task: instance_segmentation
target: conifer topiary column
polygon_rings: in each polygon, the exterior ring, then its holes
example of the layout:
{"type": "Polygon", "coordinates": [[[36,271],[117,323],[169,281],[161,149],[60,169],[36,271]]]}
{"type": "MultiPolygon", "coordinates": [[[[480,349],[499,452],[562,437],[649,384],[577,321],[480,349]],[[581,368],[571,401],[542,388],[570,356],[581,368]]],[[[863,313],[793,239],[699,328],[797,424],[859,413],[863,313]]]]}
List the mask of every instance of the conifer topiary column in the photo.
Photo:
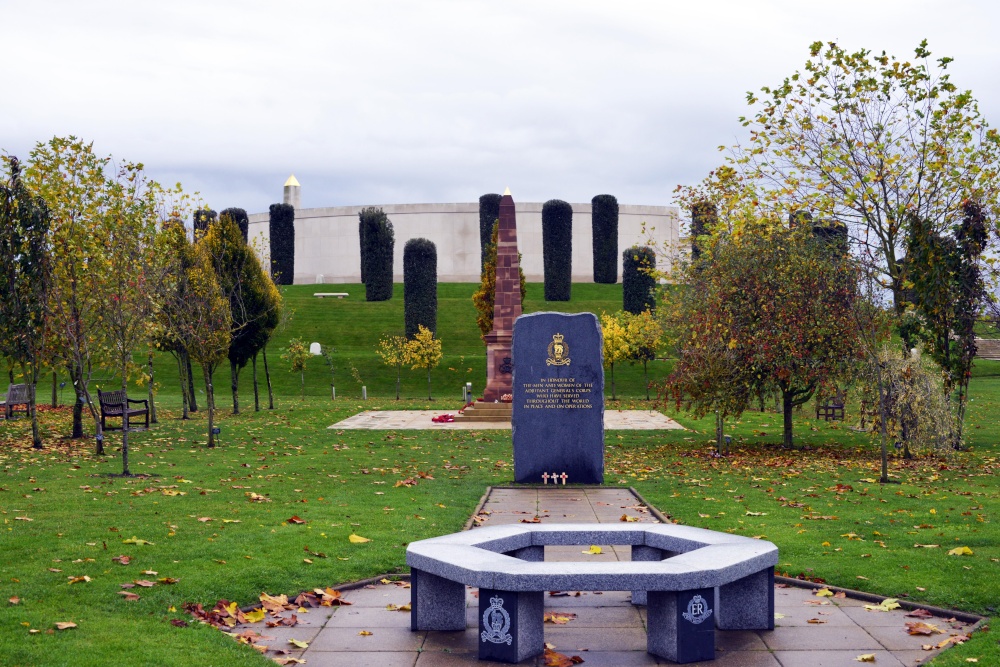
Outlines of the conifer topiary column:
{"type": "Polygon", "coordinates": [[[544,203],[542,210],[543,262],[544,268],[544,297],[546,301],[569,301],[571,297],[572,261],[572,206],[565,201],[553,199],[544,203]]]}
{"type": "Polygon", "coordinates": [[[192,223],[193,223],[194,237],[196,240],[202,237],[207,230],[209,225],[217,218],[217,213],[211,209],[197,209],[194,213],[192,223]]]}
{"type": "Polygon", "coordinates": [[[691,212],[692,219],[691,224],[691,242],[692,246],[691,255],[692,260],[696,261],[700,259],[702,252],[699,239],[703,236],[710,234],[713,227],[717,220],[717,214],[715,205],[711,202],[707,200],[701,200],[694,203],[691,212]]]}
{"type": "Polygon", "coordinates": [[[269,211],[269,223],[271,274],[276,285],[293,285],[294,273],[295,233],[294,225],[295,209],[291,204],[271,204],[269,211]]]}
{"type": "Polygon", "coordinates": [[[361,210],[360,217],[362,229],[364,271],[367,301],[382,301],[391,299],[393,290],[393,270],[394,236],[393,226],[382,209],[371,207],[361,210]]]}
{"type": "Polygon", "coordinates": [[[623,309],[629,313],[638,314],[655,308],[655,279],[650,270],[655,269],[656,263],[655,253],[651,248],[644,246],[634,246],[623,252],[623,309]]]}
{"type": "Polygon", "coordinates": [[[404,314],[406,339],[411,339],[416,335],[421,325],[436,334],[437,308],[437,255],[435,243],[423,238],[414,238],[405,243],[403,257],[404,287],[404,314]]]}
{"type": "Polygon", "coordinates": [[[238,226],[245,244],[248,240],[249,224],[247,213],[245,209],[232,207],[224,210],[220,213],[220,217],[228,217],[238,226]]]}
{"type": "Polygon", "coordinates": [[[490,244],[492,232],[494,225],[499,220],[499,210],[501,195],[495,193],[483,194],[479,199],[479,226],[481,253],[481,273],[485,265],[486,255],[487,249],[490,244]]]}
{"type": "Polygon", "coordinates": [[[592,218],[594,282],[602,284],[616,284],[618,279],[617,267],[618,255],[618,223],[619,209],[617,199],[612,195],[604,194],[595,196],[592,200],[592,218]]]}

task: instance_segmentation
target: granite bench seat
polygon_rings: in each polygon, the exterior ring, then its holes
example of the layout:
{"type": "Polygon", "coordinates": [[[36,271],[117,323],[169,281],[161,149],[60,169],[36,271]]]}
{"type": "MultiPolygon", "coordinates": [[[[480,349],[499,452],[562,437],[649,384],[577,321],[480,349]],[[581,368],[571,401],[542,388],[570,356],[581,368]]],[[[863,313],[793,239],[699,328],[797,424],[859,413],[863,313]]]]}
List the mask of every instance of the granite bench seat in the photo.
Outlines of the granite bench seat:
{"type": "Polygon", "coordinates": [[[773,629],[773,571],[778,558],[777,547],[769,542],[692,527],[663,524],[623,525],[565,524],[490,527],[414,542],[407,547],[407,563],[412,570],[411,623],[412,630],[465,630],[465,585],[480,588],[480,658],[516,662],[543,652],[543,592],[553,590],[632,591],[632,602],[648,606],[648,652],[680,663],[714,658],[714,628],[737,630],[773,629]],[[629,545],[632,552],[632,562],[584,561],[544,562],[544,546],[596,544],[629,545]]]}

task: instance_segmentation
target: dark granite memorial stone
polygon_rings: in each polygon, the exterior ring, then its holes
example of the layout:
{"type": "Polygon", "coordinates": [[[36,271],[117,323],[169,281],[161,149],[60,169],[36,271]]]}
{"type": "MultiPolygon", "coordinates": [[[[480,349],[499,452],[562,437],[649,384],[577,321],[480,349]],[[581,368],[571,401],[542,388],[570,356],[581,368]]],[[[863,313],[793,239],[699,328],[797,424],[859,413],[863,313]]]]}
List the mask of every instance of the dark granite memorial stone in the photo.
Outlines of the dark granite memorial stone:
{"type": "Polygon", "coordinates": [[[590,313],[572,314],[541,312],[519,317],[515,322],[512,347],[514,363],[512,420],[515,482],[541,483],[558,476],[563,483],[603,484],[604,470],[603,394],[604,384],[601,331],[596,316],[590,313]]]}
{"type": "Polygon", "coordinates": [[[708,588],[676,592],[649,591],[647,612],[648,642],[648,652],[680,664],[715,659],[715,628],[714,589],[708,588]]]}

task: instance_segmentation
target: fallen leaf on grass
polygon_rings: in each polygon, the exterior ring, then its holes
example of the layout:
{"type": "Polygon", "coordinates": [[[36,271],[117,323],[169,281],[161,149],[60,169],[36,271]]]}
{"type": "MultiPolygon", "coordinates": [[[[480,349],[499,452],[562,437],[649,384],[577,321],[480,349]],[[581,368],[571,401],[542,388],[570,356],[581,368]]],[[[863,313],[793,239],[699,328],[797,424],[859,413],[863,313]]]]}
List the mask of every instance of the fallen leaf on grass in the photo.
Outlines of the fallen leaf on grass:
{"type": "Polygon", "coordinates": [[[552,612],[548,613],[544,613],[543,622],[562,625],[567,623],[577,617],[576,613],[556,612],[552,612]]]}
{"type": "Polygon", "coordinates": [[[963,546],[952,549],[947,552],[947,555],[951,556],[954,555],[972,555],[975,553],[968,546],[963,546]]]}
{"type": "Polygon", "coordinates": [[[73,629],[78,627],[76,623],[70,622],[56,622],[55,625],[56,629],[61,630],[73,629]]]}
{"type": "Polygon", "coordinates": [[[147,580],[136,580],[132,583],[142,587],[151,587],[155,586],[155,582],[147,580]]]}
{"type": "Polygon", "coordinates": [[[265,496],[252,492],[246,492],[246,496],[250,502],[271,502],[271,499],[265,496]]]}
{"type": "Polygon", "coordinates": [[[8,599],[10,604],[15,605],[19,604],[20,602],[21,601],[19,597],[15,596],[14,596],[8,599]]]}
{"type": "Polygon", "coordinates": [[[296,515],[294,515],[285,521],[290,524],[293,524],[297,525],[306,523],[307,522],[296,515]]]}
{"type": "Polygon", "coordinates": [[[122,540],[123,544],[148,545],[153,545],[154,543],[146,540],[140,539],[134,536],[130,538],[122,540]]]}
{"type": "Polygon", "coordinates": [[[370,542],[371,540],[367,538],[360,536],[354,533],[349,536],[349,542],[357,544],[370,542]]]}
{"type": "Polygon", "coordinates": [[[16,520],[26,521],[30,522],[34,520],[33,519],[28,517],[22,516],[17,516],[13,518],[16,520]]]}
{"type": "Polygon", "coordinates": [[[68,577],[69,584],[82,583],[88,583],[92,580],[89,576],[83,575],[84,576],[68,577]]]}
{"type": "Polygon", "coordinates": [[[181,619],[171,619],[170,623],[174,626],[184,628],[190,626],[187,622],[181,619]]]}
{"type": "Polygon", "coordinates": [[[914,544],[914,548],[939,548],[940,546],[941,545],[935,544],[914,544]]]}
{"type": "Polygon", "coordinates": [[[588,548],[590,549],[580,552],[587,555],[598,555],[602,554],[602,548],[599,546],[593,545],[588,548]]]}
{"type": "Polygon", "coordinates": [[[123,596],[125,600],[130,601],[137,601],[141,599],[139,595],[126,590],[118,591],[118,594],[123,596]]]}
{"type": "Polygon", "coordinates": [[[176,584],[180,579],[169,577],[164,577],[157,580],[158,582],[163,584],[168,585],[176,584]]]}
{"type": "Polygon", "coordinates": [[[112,557],[112,561],[117,562],[122,565],[127,565],[131,562],[131,557],[126,555],[121,555],[113,558],[112,557]]]}

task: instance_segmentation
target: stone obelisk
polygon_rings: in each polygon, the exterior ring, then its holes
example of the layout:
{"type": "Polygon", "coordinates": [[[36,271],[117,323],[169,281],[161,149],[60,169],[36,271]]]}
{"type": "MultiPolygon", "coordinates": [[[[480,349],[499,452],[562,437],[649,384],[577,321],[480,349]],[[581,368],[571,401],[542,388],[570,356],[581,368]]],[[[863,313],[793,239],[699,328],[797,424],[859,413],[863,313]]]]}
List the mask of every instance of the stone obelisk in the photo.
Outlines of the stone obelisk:
{"type": "Polygon", "coordinates": [[[519,272],[519,260],[514,202],[508,187],[500,200],[499,213],[493,328],[484,338],[487,346],[487,383],[482,400],[489,402],[501,400],[502,396],[512,393],[513,366],[511,349],[514,322],[522,313],[519,272]]]}

